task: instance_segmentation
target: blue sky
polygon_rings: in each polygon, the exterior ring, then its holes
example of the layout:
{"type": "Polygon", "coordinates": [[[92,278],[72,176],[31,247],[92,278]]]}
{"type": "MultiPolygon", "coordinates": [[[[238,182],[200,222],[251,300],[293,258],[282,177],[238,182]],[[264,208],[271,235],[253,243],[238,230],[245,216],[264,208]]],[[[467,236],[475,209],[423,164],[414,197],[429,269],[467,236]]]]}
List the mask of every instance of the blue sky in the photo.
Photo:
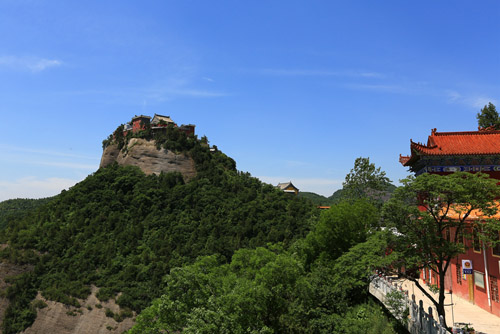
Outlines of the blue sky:
{"type": "Polygon", "coordinates": [[[236,160],[238,168],[273,184],[290,180],[302,190],[331,195],[341,184],[358,156],[368,157],[395,182],[409,174],[398,162],[399,153],[409,154],[409,140],[425,141],[432,127],[442,131],[477,130],[476,114],[487,102],[500,103],[500,3],[496,1],[245,1],[54,1],[2,0],[0,5],[0,112],[3,120],[0,135],[0,199],[54,195],[97,170],[102,152],[101,143],[119,124],[129,121],[135,114],[168,114],[178,123],[195,123],[197,135],[206,135],[210,141],[236,160]]]}

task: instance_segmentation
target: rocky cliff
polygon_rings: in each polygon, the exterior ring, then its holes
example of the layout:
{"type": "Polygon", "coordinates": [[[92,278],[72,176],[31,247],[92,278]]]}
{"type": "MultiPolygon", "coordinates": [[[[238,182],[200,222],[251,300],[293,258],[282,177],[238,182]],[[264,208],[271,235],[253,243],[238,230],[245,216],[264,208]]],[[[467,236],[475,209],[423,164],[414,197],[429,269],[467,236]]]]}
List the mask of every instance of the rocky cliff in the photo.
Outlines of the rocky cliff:
{"type": "Polygon", "coordinates": [[[196,174],[195,164],[192,158],[183,153],[177,154],[171,151],[163,149],[158,150],[153,140],[147,140],[139,138],[132,138],[121,151],[116,144],[111,144],[104,149],[100,164],[100,167],[105,167],[115,162],[121,165],[128,165],[137,166],[146,174],[159,174],[162,172],[180,172],[183,176],[185,181],[192,179],[196,174]]]}

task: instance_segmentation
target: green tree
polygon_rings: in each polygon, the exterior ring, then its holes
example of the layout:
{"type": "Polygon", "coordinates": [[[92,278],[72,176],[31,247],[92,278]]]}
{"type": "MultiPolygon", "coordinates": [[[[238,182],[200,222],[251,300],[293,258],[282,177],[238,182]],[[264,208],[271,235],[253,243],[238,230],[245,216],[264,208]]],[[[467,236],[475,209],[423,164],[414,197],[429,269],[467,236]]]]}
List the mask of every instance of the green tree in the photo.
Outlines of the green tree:
{"type": "Polygon", "coordinates": [[[342,197],[351,199],[368,198],[380,203],[384,197],[386,197],[388,189],[391,185],[391,180],[387,177],[385,172],[381,170],[379,166],[378,168],[367,158],[360,157],[355,160],[354,167],[346,176],[343,185],[342,197]]]}
{"type": "Polygon", "coordinates": [[[475,174],[458,172],[445,176],[427,174],[402,180],[403,186],[397,189],[392,198],[384,206],[382,215],[386,224],[398,233],[392,233],[393,240],[392,247],[398,256],[398,264],[405,267],[406,277],[413,282],[435,305],[439,314],[445,317],[444,301],[445,297],[445,275],[453,258],[464,252],[465,248],[460,239],[464,235],[470,239],[472,229],[479,232],[481,240],[488,243],[494,240],[490,232],[498,229],[499,225],[497,221],[487,218],[498,212],[494,199],[500,195],[500,188],[496,184],[497,180],[490,179],[488,175],[479,173],[475,174]],[[421,287],[418,281],[417,272],[423,269],[430,269],[439,276],[439,295],[437,301],[421,287]],[[472,213],[485,215],[479,220],[466,220],[472,213]]]}
{"type": "Polygon", "coordinates": [[[347,201],[343,201],[332,207],[328,210],[323,211],[317,223],[314,225],[312,230],[307,236],[304,243],[304,249],[306,257],[306,264],[309,265],[316,260],[319,256],[331,259],[335,259],[355,245],[365,241],[369,230],[379,222],[379,213],[376,207],[366,200],[361,199],[354,202],[347,201]]]}
{"type": "MultiPolygon", "coordinates": [[[[117,144],[119,149],[122,149],[125,144],[125,138],[123,134],[124,129],[124,125],[122,123],[114,132],[113,134],[114,140],[117,144]]],[[[103,148],[105,148],[105,146],[109,145],[109,143],[105,143],[103,140],[103,148]]]]}
{"type": "Polygon", "coordinates": [[[500,129],[500,118],[499,114],[496,109],[495,105],[490,102],[489,101],[488,105],[485,105],[481,110],[476,116],[476,117],[478,121],[478,126],[482,128],[494,127],[496,129],[500,129]]]}

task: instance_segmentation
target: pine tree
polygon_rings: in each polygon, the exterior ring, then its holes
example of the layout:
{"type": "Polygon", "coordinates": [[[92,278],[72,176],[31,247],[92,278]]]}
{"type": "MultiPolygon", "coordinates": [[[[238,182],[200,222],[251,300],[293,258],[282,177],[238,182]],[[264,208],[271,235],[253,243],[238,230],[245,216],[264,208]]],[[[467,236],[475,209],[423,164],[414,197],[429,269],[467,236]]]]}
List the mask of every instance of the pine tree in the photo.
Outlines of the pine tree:
{"type": "Polygon", "coordinates": [[[481,112],[476,115],[476,117],[478,121],[478,126],[482,128],[494,127],[496,129],[500,129],[500,118],[499,114],[496,109],[495,105],[493,105],[490,101],[487,106],[486,104],[481,110],[481,112]]]}

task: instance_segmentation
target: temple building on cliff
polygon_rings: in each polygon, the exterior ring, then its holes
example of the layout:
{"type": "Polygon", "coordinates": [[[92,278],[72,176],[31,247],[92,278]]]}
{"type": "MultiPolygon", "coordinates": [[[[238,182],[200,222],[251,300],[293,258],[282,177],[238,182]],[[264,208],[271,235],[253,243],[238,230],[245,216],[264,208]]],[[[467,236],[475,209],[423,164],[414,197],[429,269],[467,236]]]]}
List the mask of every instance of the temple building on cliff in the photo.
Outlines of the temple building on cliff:
{"type": "Polygon", "coordinates": [[[124,136],[130,131],[133,133],[144,130],[149,127],[150,127],[153,132],[157,131],[161,131],[165,130],[168,126],[172,126],[176,128],[185,133],[189,136],[195,134],[195,125],[191,124],[183,125],[179,126],[168,116],[161,115],[155,114],[153,118],[149,116],[142,115],[133,117],[131,121],[124,126],[124,136]]]}
{"type": "MultiPolygon", "coordinates": [[[[411,152],[409,156],[400,155],[399,160],[402,165],[409,168],[416,176],[426,173],[445,175],[458,171],[487,173],[493,178],[500,180],[500,131],[491,128],[481,129],[477,131],[455,132],[439,132],[435,129],[432,130],[426,144],[417,143],[410,140],[410,148],[411,152]]],[[[498,286],[500,275],[500,246],[492,247],[486,247],[477,240],[463,240],[467,248],[466,252],[453,260],[446,274],[445,288],[476,305],[500,317],[500,303],[498,286]],[[462,275],[462,260],[471,260],[473,268],[473,275],[462,275]]],[[[424,270],[420,276],[427,284],[438,284],[438,276],[429,270],[424,270]]],[[[470,219],[480,219],[471,215],[470,219]]]]}

